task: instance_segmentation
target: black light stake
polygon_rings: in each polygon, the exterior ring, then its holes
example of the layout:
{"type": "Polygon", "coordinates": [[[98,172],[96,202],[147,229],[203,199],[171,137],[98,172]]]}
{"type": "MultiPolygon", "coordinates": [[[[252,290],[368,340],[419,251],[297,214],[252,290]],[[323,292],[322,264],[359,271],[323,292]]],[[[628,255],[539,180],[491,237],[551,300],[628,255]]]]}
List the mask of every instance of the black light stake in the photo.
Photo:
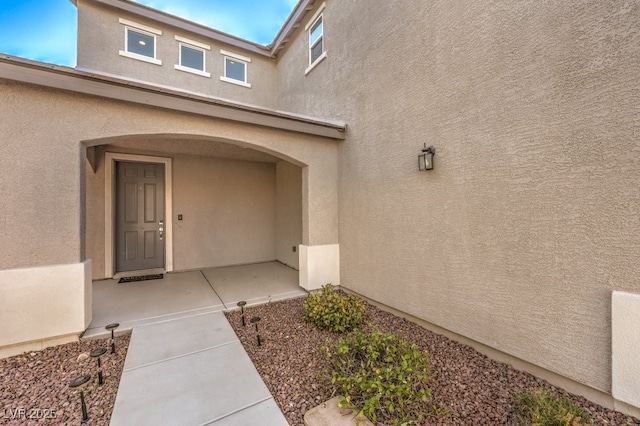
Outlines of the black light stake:
{"type": "Polygon", "coordinates": [[[244,328],[246,325],[246,324],[244,312],[244,306],[245,306],[247,302],[245,301],[239,301],[237,304],[237,306],[241,307],[241,311],[242,325],[244,328]]]}
{"type": "Polygon", "coordinates": [[[86,375],[77,377],[70,382],[69,385],[70,388],[80,388],[80,394],[82,415],[82,419],[81,423],[86,423],[89,419],[83,393],[81,387],[90,381],[92,375],[86,375]]]}
{"type": "Polygon", "coordinates": [[[116,351],[115,346],[114,334],[114,330],[119,327],[119,323],[111,323],[106,326],[105,329],[111,331],[111,354],[115,354],[116,351]]]}
{"type": "Polygon", "coordinates": [[[99,385],[103,385],[104,383],[102,371],[101,366],[101,362],[100,357],[106,353],[107,349],[103,347],[94,350],[90,353],[90,357],[97,358],[98,380],[99,385]]]}
{"type": "Polygon", "coordinates": [[[253,324],[255,324],[255,329],[257,336],[257,340],[258,346],[261,346],[261,340],[258,328],[258,322],[260,321],[260,317],[256,317],[258,316],[254,317],[249,321],[253,324]]]}

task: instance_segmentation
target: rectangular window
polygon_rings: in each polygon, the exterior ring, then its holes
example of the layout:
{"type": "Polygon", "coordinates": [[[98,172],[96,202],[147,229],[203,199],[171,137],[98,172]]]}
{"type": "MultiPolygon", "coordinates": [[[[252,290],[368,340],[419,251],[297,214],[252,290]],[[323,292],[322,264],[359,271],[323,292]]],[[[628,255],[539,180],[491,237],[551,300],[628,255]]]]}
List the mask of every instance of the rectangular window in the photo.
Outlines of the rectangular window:
{"type": "Polygon", "coordinates": [[[180,65],[200,71],[204,71],[204,51],[181,43],[180,48],[180,65]]]}
{"type": "Polygon", "coordinates": [[[323,12],[327,4],[323,3],[318,9],[304,29],[308,32],[309,46],[309,65],[305,72],[306,75],[309,72],[327,56],[324,40],[324,23],[323,12]]]}
{"type": "Polygon", "coordinates": [[[156,58],[156,36],[162,34],[162,31],[120,18],[119,22],[125,26],[125,49],[119,52],[121,56],[127,57],[160,65],[163,63],[156,58]]]}
{"type": "Polygon", "coordinates": [[[223,81],[235,84],[241,85],[245,87],[251,87],[247,80],[247,69],[248,65],[251,61],[251,59],[243,56],[222,50],[220,51],[224,56],[224,65],[223,76],[219,77],[223,81]]]}
{"type": "Polygon", "coordinates": [[[206,50],[210,50],[210,46],[194,41],[183,38],[184,37],[175,36],[176,40],[180,41],[179,48],[179,63],[175,65],[175,69],[182,71],[188,72],[207,77],[211,76],[206,70],[206,50]]]}
{"type": "Polygon", "coordinates": [[[246,63],[235,59],[226,57],[225,60],[225,77],[243,82],[246,82],[246,63]]]}
{"type": "Polygon", "coordinates": [[[318,60],[323,52],[323,27],[322,22],[323,16],[321,15],[316,22],[311,28],[309,32],[310,50],[310,64],[313,64],[317,60],[318,60]]]}
{"type": "Polygon", "coordinates": [[[133,53],[149,57],[150,58],[155,58],[155,37],[151,34],[149,34],[129,28],[127,28],[127,52],[133,53]]]}

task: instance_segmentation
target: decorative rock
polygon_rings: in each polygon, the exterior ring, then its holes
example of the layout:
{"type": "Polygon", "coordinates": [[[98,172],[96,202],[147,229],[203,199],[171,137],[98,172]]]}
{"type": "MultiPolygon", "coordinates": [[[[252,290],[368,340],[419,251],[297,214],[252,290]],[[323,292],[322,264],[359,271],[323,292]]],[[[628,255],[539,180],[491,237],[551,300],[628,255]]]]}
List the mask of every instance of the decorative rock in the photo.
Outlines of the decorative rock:
{"type": "Polygon", "coordinates": [[[339,408],[338,405],[339,397],[335,397],[322,404],[307,411],[304,415],[304,425],[309,426],[373,426],[375,425],[363,416],[359,416],[350,410],[344,410],[339,408]]]}

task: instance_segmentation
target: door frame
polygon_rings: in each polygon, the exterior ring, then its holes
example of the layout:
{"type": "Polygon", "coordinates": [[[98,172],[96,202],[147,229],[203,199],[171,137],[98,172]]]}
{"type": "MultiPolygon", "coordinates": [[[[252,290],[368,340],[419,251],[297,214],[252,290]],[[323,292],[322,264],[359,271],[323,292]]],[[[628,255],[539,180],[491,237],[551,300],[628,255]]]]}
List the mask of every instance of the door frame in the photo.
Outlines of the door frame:
{"type": "Polygon", "coordinates": [[[117,161],[149,163],[163,164],[165,169],[165,245],[164,268],[166,272],[173,271],[173,247],[172,218],[172,158],[120,153],[105,152],[105,272],[105,277],[110,278],[115,275],[115,230],[116,208],[115,204],[116,196],[116,180],[115,166],[117,161]]]}

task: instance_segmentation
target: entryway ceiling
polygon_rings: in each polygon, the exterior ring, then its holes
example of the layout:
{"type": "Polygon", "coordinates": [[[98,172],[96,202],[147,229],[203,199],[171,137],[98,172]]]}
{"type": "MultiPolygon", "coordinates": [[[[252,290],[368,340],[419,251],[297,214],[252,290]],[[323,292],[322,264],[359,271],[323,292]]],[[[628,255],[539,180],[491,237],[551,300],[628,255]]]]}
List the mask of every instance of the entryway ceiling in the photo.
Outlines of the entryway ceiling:
{"type": "Polygon", "coordinates": [[[173,137],[169,139],[147,138],[136,138],[132,140],[121,140],[111,143],[106,146],[107,150],[114,148],[132,150],[149,155],[156,155],[160,156],[170,154],[179,154],[212,157],[245,161],[274,163],[280,160],[280,159],[272,155],[250,148],[246,148],[228,143],[208,139],[188,138],[177,138],[173,137]]]}

